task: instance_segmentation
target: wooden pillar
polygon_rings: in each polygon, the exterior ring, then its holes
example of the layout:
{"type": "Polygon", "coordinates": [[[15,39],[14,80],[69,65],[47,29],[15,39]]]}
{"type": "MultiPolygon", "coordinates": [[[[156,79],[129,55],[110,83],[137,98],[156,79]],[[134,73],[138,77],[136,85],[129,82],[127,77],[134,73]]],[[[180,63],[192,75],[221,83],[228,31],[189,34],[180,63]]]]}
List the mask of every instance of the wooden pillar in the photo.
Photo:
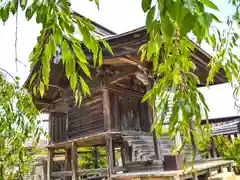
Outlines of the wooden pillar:
{"type": "Polygon", "coordinates": [[[193,178],[192,179],[194,180],[198,180],[198,177],[196,173],[193,173],[193,178]]]}
{"type": "Polygon", "coordinates": [[[216,158],[217,156],[217,152],[215,144],[213,138],[211,138],[212,146],[213,154],[213,158],[216,158]]]}
{"type": "Polygon", "coordinates": [[[95,169],[99,168],[98,159],[98,151],[97,147],[94,147],[94,158],[95,166],[94,164],[95,169]]]}
{"type": "MultiPolygon", "coordinates": [[[[71,148],[66,148],[65,151],[65,158],[64,167],[64,171],[71,171],[71,148]]],[[[69,177],[66,177],[65,175],[65,180],[70,180],[73,178],[69,177]]]]}
{"type": "Polygon", "coordinates": [[[104,122],[104,128],[107,133],[106,138],[106,145],[108,156],[108,180],[110,180],[112,179],[113,165],[114,162],[113,157],[113,146],[112,142],[111,127],[111,122],[110,105],[110,101],[109,92],[107,88],[106,78],[105,80],[104,78],[102,83],[103,97],[103,104],[104,122]]]}
{"type": "Polygon", "coordinates": [[[78,180],[78,174],[77,170],[78,172],[78,167],[77,156],[76,143],[74,142],[72,142],[72,154],[71,152],[72,158],[72,180],[78,180]]]}
{"type": "Polygon", "coordinates": [[[124,146],[122,146],[121,149],[121,154],[122,166],[126,165],[125,164],[125,159],[126,161],[125,156],[126,158],[124,146]]]}
{"type": "Polygon", "coordinates": [[[112,148],[113,154],[113,167],[116,167],[116,160],[115,151],[114,147],[112,148]]]}
{"type": "Polygon", "coordinates": [[[132,149],[131,151],[132,147],[128,146],[129,145],[125,142],[124,141],[122,148],[122,152],[124,157],[124,161],[123,159],[124,164],[131,162],[132,162],[133,158],[132,157],[132,149]]]}
{"type": "Polygon", "coordinates": [[[112,146],[113,148],[112,143],[112,137],[111,135],[107,137],[107,145],[108,161],[108,180],[111,180],[112,179],[113,167],[113,155],[112,146]]]}
{"type": "Polygon", "coordinates": [[[52,116],[50,113],[48,123],[48,134],[50,138],[48,142],[48,144],[49,146],[52,142],[52,137],[53,139],[52,134],[52,116]]]}
{"type": "Polygon", "coordinates": [[[211,149],[209,147],[208,152],[208,159],[209,159],[213,158],[211,156],[211,149]]]}
{"type": "Polygon", "coordinates": [[[52,148],[48,148],[48,152],[47,167],[47,180],[52,180],[51,175],[53,168],[53,157],[54,149],[52,148]]]}
{"type": "MultiPolygon", "coordinates": [[[[156,132],[154,129],[152,135],[153,133],[153,137],[154,147],[156,158],[157,160],[161,160],[162,162],[163,158],[162,154],[161,149],[162,151],[160,142],[157,138],[156,132]]],[[[154,115],[155,109],[154,107],[156,106],[152,107],[149,104],[149,114],[150,124],[152,125],[154,121],[154,115]]]]}

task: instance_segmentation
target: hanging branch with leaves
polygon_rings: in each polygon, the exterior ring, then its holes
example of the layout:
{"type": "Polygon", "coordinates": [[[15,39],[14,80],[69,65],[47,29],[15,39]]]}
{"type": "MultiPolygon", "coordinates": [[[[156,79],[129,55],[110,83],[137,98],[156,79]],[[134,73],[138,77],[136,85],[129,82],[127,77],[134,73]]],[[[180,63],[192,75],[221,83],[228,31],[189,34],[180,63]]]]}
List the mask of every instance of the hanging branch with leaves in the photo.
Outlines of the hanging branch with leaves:
{"type": "MultiPolygon", "coordinates": [[[[13,78],[13,84],[6,80],[7,77],[3,75],[7,72],[5,70],[0,72],[0,120],[0,160],[0,177],[4,177],[4,179],[19,179],[25,175],[28,171],[33,160],[28,151],[24,146],[25,142],[30,139],[32,140],[33,144],[37,144],[41,134],[43,133],[43,130],[39,127],[38,122],[36,119],[38,112],[34,105],[32,101],[31,95],[27,93],[27,91],[19,87],[19,78],[17,77],[15,78],[10,75],[11,78],[13,78]]],[[[9,73],[6,74],[9,75],[9,73]]]]}

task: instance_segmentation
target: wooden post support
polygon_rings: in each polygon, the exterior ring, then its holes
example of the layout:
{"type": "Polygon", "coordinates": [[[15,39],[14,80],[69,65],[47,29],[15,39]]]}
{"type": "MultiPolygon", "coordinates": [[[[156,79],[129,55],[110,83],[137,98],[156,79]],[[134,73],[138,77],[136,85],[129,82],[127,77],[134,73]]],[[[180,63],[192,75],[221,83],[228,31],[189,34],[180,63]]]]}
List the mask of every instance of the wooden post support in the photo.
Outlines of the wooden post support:
{"type": "Polygon", "coordinates": [[[110,101],[109,92],[107,88],[107,83],[106,79],[103,79],[102,85],[103,89],[103,104],[104,122],[104,128],[106,132],[107,130],[106,143],[108,155],[108,180],[111,180],[112,173],[114,160],[113,159],[113,147],[112,143],[111,126],[111,122],[110,105],[110,101]]]}
{"type": "Polygon", "coordinates": [[[105,131],[109,132],[107,133],[111,132],[111,123],[110,108],[110,103],[109,92],[107,88],[106,89],[106,85],[104,85],[103,88],[103,105],[104,121],[104,125],[105,131]]]}
{"type": "MultiPolygon", "coordinates": [[[[159,140],[157,139],[156,132],[157,131],[153,130],[153,135],[154,149],[155,151],[156,159],[159,160],[163,161],[163,156],[161,151],[162,151],[161,145],[159,140]]],[[[149,104],[149,117],[150,123],[152,126],[154,119],[154,112],[155,108],[153,107],[152,109],[149,104]]]]}
{"type": "Polygon", "coordinates": [[[198,175],[195,173],[193,173],[193,180],[198,180],[198,175]]]}
{"type": "MultiPolygon", "coordinates": [[[[67,171],[71,171],[71,148],[66,148],[65,151],[65,155],[64,170],[67,171]]],[[[65,176],[65,179],[63,180],[70,180],[73,178],[65,176]]]]}
{"type": "Polygon", "coordinates": [[[99,168],[98,158],[99,160],[98,156],[99,158],[98,152],[98,148],[96,147],[94,147],[94,168],[97,169],[99,168]]]}
{"type": "Polygon", "coordinates": [[[47,167],[47,180],[51,180],[52,178],[51,179],[51,175],[53,168],[53,157],[54,149],[50,148],[48,148],[48,152],[47,167]]]}
{"type": "Polygon", "coordinates": [[[217,153],[216,146],[215,146],[213,138],[211,138],[212,147],[213,153],[213,158],[216,158],[217,157],[217,153]]]}
{"type": "Polygon", "coordinates": [[[74,142],[72,142],[72,154],[71,152],[72,156],[72,180],[78,180],[78,174],[77,170],[78,172],[77,156],[76,143],[74,142]]]}
{"type": "Polygon", "coordinates": [[[234,172],[233,165],[232,163],[229,163],[229,172],[234,172]]]}
{"type": "Polygon", "coordinates": [[[122,166],[126,165],[125,164],[125,158],[126,157],[125,153],[126,155],[125,150],[123,145],[121,148],[121,156],[122,166]]]}
{"type": "Polygon", "coordinates": [[[208,149],[208,159],[209,159],[213,158],[211,156],[211,151],[210,153],[211,149],[208,149]]]}
{"type": "Polygon", "coordinates": [[[107,144],[108,160],[108,180],[111,180],[112,179],[111,175],[112,177],[113,167],[113,162],[114,164],[113,159],[113,153],[112,148],[113,150],[112,146],[113,148],[112,143],[112,137],[110,134],[107,139],[107,144]]]}
{"type": "Polygon", "coordinates": [[[52,115],[49,115],[48,126],[48,134],[50,138],[48,142],[48,144],[49,146],[52,142],[52,115]]]}

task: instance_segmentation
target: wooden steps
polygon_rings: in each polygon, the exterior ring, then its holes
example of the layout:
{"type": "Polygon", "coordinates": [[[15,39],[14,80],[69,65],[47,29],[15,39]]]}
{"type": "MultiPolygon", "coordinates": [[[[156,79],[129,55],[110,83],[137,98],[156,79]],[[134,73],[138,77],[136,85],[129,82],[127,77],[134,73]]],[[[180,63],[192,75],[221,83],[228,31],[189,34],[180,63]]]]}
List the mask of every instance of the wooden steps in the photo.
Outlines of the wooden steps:
{"type": "MultiPolygon", "coordinates": [[[[154,160],[155,158],[155,154],[153,137],[149,134],[140,132],[130,132],[123,134],[122,133],[122,138],[126,141],[128,145],[132,147],[133,157],[134,155],[133,160],[137,161],[141,161],[146,160],[144,161],[150,160],[154,160]]],[[[167,135],[165,135],[161,137],[160,141],[162,149],[162,152],[164,156],[168,156],[172,154],[172,140],[169,139],[167,135]]],[[[187,146],[186,146],[181,153],[183,154],[187,154],[189,149],[187,146]]]]}

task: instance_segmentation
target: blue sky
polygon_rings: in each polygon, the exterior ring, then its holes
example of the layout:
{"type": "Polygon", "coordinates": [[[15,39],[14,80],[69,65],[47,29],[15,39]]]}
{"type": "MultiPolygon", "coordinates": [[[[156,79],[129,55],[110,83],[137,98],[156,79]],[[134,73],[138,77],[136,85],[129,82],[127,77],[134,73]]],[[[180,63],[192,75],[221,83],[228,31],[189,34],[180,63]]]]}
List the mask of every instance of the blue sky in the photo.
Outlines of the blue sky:
{"type": "MultiPolygon", "coordinates": [[[[141,0],[100,0],[100,11],[98,11],[95,5],[87,0],[72,0],[72,9],[116,32],[117,33],[121,33],[143,26],[145,23],[145,16],[141,9],[141,0]]],[[[40,26],[36,24],[34,19],[29,22],[26,21],[23,13],[19,13],[18,34],[18,59],[28,66],[26,67],[18,63],[18,71],[16,72],[14,61],[15,55],[14,57],[15,49],[14,51],[15,35],[15,18],[11,17],[9,21],[4,25],[0,23],[0,57],[1,67],[6,69],[13,74],[20,76],[22,84],[24,82],[29,72],[28,56],[35,44],[37,35],[39,34],[40,26]]],[[[235,115],[238,113],[234,109],[234,102],[232,96],[232,91],[229,85],[220,85],[213,87],[209,90],[205,88],[201,89],[205,96],[210,107],[210,117],[219,117],[235,115]]],[[[217,13],[220,19],[226,20],[226,16],[233,12],[233,8],[227,4],[228,0],[213,0],[218,6],[221,11],[217,13]]],[[[211,51],[208,47],[203,45],[203,48],[210,53],[211,51]]],[[[225,27],[222,25],[216,25],[220,28],[225,27]]]]}

